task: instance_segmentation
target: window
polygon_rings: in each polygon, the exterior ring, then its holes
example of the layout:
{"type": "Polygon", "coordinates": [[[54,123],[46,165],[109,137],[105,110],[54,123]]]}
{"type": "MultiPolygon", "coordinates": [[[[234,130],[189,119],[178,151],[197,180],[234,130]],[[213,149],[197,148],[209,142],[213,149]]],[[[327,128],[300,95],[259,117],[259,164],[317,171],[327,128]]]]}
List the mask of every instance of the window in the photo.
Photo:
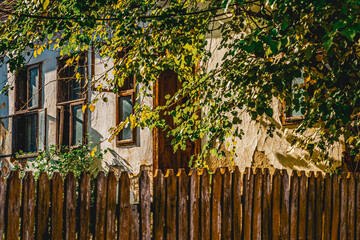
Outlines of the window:
{"type": "Polygon", "coordinates": [[[304,97],[304,93],[302,89],[300,89],[300,86],[304,84],[304,79],[303,74],[302,72],[301,77],[295,78],[293,79],[291,87],[291,93],[292,97],[291,100],[291,105],[287,106],[285,101],[283,101],[283,120],[282,118],[283,125],[286,125],[295,124],[299,122],[304,119],[304,115],[301,108],[297,107],[295,107],[294,100],[298,100],[299,102],[303,101],[304,97]]]}
{"type": "Polygon", "coordinates": [[[85,143],[86,126],[87,112],[83,113],[82,108],[85,103],[86,105],[87,89],[87,59],[86,54],[81,54],[78,66],[66,66],[66,59],[58,59],[57,89],[57,143],[59,147],[64,146],[77,146],[85,143]],[[78,80],[76,76],[80,74],[80,80],[78,80]]]}
{"type": "Polygon", "coordinates": [[[20,71],[15,79],[15,110],[17,111],[28,110],[38,108],[40,108],[42,104],[42,92],[41,69],[41,64],[37,64],[30,66],[25,69],[20,71]]]}
{"type": "MultiPolygon", "coordinates": [[[[131,76],[125,80],[123,87],[120,88],[117,95],[116,114],[116,124],[119,125],[129,117],[133,112],[133,107],[135,103],[136,96],[135,77],[131,76]]],[[[120,132],[117,136],[117,146],[131,145],[136,144],[136,129],[131,129],[128,123],[120,132]]]]}

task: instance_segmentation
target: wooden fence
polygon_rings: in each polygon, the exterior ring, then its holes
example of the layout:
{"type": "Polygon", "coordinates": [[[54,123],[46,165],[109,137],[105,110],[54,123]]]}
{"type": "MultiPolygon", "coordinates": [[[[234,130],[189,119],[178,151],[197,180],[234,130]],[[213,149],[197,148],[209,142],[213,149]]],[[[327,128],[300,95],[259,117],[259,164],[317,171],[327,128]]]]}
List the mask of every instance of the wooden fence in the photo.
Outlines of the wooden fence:
{"type": "Polygon", "coordinates": [[[130,183],[128,175],[124,172],[118,180],[111,171],[107,176],[101,171],[93,183],[87,174],[82,174],[78,184],[73,174],[69,173],[63,181],[59,174],[54,174],[50,179],[44,173],[35,181],[30,171],[21,181],[18,172],[12,172],[7,180],[1,178],[0,185],[0,237],[8,240],[27,239],[136,239],[289,239],[360,239],[360,175],[348,174],[333,176],[310,173],[309,174],[294,172],[289,176],[287,171],[276,170],[274,174],[270,174],[268,169],[252,171],[248,168],[242,175],[236,167],[231,173],[228,169],[219,169],[211,176],[206,170],[198,174],[194,170],[187,175],[183,169],[176,174],[171,170],[164,176],[159,170],[154,176],[152,197],[150,192],[151,180],[146,171],[141,172],[139,180],[139,204],[130,204],[130,183]],[[91,193],[91,183],[95,188],[91,193]]]}

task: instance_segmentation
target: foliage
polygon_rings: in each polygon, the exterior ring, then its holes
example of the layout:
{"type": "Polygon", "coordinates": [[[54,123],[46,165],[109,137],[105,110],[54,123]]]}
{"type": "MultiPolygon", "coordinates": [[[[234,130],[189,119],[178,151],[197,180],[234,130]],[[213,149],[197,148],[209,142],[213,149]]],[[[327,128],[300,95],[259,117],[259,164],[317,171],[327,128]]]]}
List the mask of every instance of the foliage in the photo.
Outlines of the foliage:
{"type": "MultiPolygon", "coordinates": [[[[58,50],[63,55],[73,55],[74,63],[80,51],[89,50],[91,45],[95,52],[104,59],[110,59],[108,65],[109,71],[98,77],[93,76],[92,83],[100,93],[106,85],[117,91],[127,77],[134,74],[140,87],[138,98],[152,97],[152,85],[164,69],[173,69],[178,75],[183,87],[173,96],[168,96],[167,104],[154,109],[144,101],[139,101],[133,115],[125,122],[111,129],[115,136],[124,125],[130,122],[132,127],[169,128],[161,117],[161,113],[172,115],[177,126],[168,133],[173,137],[174,149],[184,149],[187,141],[195,141],[206,136],[207,142],[197,159],[199,165],[209,152],[222,157],[225,153],[220,150],[226,139],[234,139],[228,147],[232,156],[235,152],[236,138],[242,136],[240,114],[245,111],[255,120],[273,116],[272,101],[276,98],[305,113],[305,119],[295,130],[300,134],[293,143],[311,152],[318,151],[327,160],[329,146],[344,139],[353,157],[347,162],[349,169],[355,170],[360,148],[359,125],[360,107],[359,66],[360,48],[359,44],[360,12],[359,2],[355,0],[336,1],[270,0],[249,1],[237,0],[209,1],[197,0],[169,1],[147,0],[92,0],[86,1],[66,0],[42,1],[17,1],[14,12],[0,28],[0,56],[9,56],[8,64],[12,72],[26,62],[26,54],[37,58],[45,49],[58,50]],[[213,70],[208,65],[214,52],[211,39],[216,35],[222,39],[218,50],[225,52],[222,62],[213,70]],[[302,73],[307,82],[300,86],[305,97],[293,96],[290,88],[292,80],[302,73]],[[313,129],[309,135],[306,131],[309,127],[313,129]],[[167,110],[174,105],[176,110],[167,110]],[[203,113],[200,120],[200,109],[203,113]],[[27,47],[35,50],[30,52],[27,47]]],[[[269,125],[269,134],[274,130],[274,125],[269,125]]]]}
{"type": "Polygon", "coordinates": [[[65,146],[60,150],[58,146],[54,145],[50,146],[48,151],[43,152],[33,160],[28,162],[27,166],[24,170],[30,170],[34,171],[36,178],[41,174],[39,173],[45,172],[51,175],[56,171],[60,173],[63,179],[69,171],[74,173],[75,178],[79,178],[82,172],[86,172],[93,176],[97,172],[96,163],[103,158],[103,153],[98,153],[96,147],[94,150],[90,144],[84,144],[71,149],[65,146]]]}

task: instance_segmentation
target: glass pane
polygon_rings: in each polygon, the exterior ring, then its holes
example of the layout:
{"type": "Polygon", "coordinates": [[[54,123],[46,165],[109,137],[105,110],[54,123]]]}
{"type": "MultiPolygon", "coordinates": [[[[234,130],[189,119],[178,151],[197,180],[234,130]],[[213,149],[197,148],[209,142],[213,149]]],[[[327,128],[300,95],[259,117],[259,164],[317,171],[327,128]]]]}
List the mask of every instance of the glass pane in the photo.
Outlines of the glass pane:
{"type": "Polygon", "coordinates": [[[30,76],[29,77],[29,98],[31,99],[28,99],[29,103],[29,107],[33,107],[38,105],[38,99],[39,93],[38,95],[39,88],[38,83],[39,85],[38,77],[39,79],[39,75],[38,68],[34,68],[29,71],[30,76]]]}
{"type": "MultiPolygon", "coordinates": [[[[120,122],[122,122],[124,121],[131,115],[132,111],[132,96],[130,95],[126,96],[124,96],[120,97],[119,111],[120,113],[120,122]]],[[[119,139],[122,140],[127,140],[132,139],[132,131],[130,127],[130,124],[127,124],[127,126],[123,128],[119,135],[119,139]]]]}
{"type": "MultiPolygon", "coordinates": [[[[81,81],[80,81],[75,78],[71,79],[70,86],[70,91],[71,97],[70,95],[70,100],[74,100],[83,98],[84,84],[85,70],[85,66],[83,66],[83,64],[85,63],[80,63],[82,66],[79,66],[77,72],[80,73],[81,77],[82,77],[81,81]]],[[[73,70],[75,69],[74,67],[73,70]]],[[[75,74],[74,77],[76,76],[75,74]]]]}
{"type": "MultiPolygon", "coordinates": [[[[298,87],[302,84],[304,84],[304,79],[302,75],[301,77],[297,78],[295,78],[292,82],[292,89],[293,99],[296,96],[301,96],[299,100],[300,102],[303,101],[303,90],[298,87]]],[[[291,117],[299,117],[304,115],[301,112],[301,107],[297,112],[292,106],[291,113],[291,117]]]]}
{"type": "Polygon", "coordinates": [[[72,109],[73,118],[72,127],[73,128],[72,131],[73,134],[72,139],[72,145],[78,145],[82,144],[83,134],[83,117],[82,106],[80,105],[76,106],[73,106],[72,109]]]}
{"type": "Polygon", "coordinates": [[[26,117],[26,143],[25,147],[24,152],[28,153],[32,153],[37,151],[37,141],[36,137],[37,133],[37,115],[33,115],[35,114],[27,116],[26,117]]]}
{"type": "Polygon", "coordinates": [[[40,112],[39,110],[39,119],[38,126],[39,132],[38,147],[38,151],[40,151],[44,150],[45,144],[45,137],[46,121],[45,123],[46,113],[45,115],[46,111],[45,110],[41,110],[40,112]]]}

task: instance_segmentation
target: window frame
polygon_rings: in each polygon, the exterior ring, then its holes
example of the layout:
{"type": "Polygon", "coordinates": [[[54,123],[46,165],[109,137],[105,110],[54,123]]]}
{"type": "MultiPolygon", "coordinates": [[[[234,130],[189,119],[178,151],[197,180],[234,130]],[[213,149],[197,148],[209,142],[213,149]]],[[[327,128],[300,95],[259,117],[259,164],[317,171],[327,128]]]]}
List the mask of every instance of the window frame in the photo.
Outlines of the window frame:
{"type": "MultiPolygon", "coordinates": [[[[136,77],[134,76],[129,77],[134,79],[133,80],[133,86],[135,86],[131,89],[121,89],[121,87],[119,91],[116,95],[116,123],[117,127],[121,123],[120,118],[120,114],[121,116],[122,112],[120,109],[120,98],[122,97],[131,96],[132,102],[132,114],[134,114],[134,106],[136,99],[136,77]]],[[[132,138],[130,139],[123,140],[119,139],[120,137],[120,131],[119,133],[116,137],[116,145],[117,147],[135,145],[137,144],[137,128],[133,128],[135,129],[132,129],[132,138]]]]}

